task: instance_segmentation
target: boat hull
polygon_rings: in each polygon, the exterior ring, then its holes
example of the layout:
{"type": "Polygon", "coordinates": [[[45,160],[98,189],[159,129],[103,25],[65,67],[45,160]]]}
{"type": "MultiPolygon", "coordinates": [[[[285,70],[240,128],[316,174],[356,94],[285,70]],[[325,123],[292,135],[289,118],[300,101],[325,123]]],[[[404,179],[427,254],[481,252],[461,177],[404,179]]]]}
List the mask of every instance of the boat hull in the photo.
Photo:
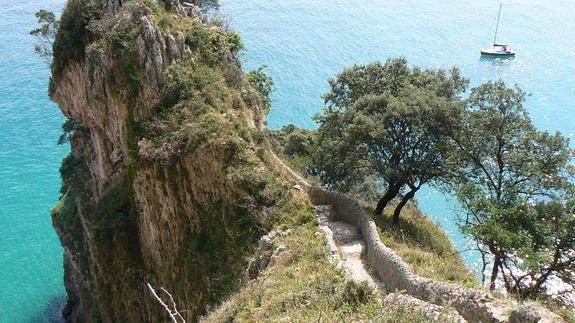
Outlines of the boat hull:
{"type": "Polygon", "coordinates": [[[515,56],[515,53],[513,52],[494,52],[484,51],[480,51],[480,52],[482,56],[491,57],[511,57],[515,56]]]}

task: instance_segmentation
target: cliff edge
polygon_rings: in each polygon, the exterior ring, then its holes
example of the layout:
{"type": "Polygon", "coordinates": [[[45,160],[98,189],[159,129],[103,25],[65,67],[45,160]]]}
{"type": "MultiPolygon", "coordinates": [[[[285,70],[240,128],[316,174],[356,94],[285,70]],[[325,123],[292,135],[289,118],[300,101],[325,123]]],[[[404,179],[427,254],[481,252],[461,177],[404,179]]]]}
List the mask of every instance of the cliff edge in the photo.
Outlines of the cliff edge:
{"type": "Polygon", "coordinates": [[[69,119],[64,126],[72,151],[62,164],[62,196],[52,213],[53,222],[64,248],[65,283],[69,298],[65,311],[66,320],[83,322],[110,321],[152,322],[165,320],[166,314],[146,288],[147,283],[165,288],[184,306],[186,318],[193,320],[237,288],[243,270],[260,237],[272,227],[275,211],[289,192],[264,166],[258,152],[262,115],[259,96],[246,79],[236,55],[241,46],[238,36],[217,19],[209,20],[201,14],[203,8],[173,0],[156,1],[148,0],[119,1],[70,0],[64,11],[55,43],[50,95],[69,119]]]}

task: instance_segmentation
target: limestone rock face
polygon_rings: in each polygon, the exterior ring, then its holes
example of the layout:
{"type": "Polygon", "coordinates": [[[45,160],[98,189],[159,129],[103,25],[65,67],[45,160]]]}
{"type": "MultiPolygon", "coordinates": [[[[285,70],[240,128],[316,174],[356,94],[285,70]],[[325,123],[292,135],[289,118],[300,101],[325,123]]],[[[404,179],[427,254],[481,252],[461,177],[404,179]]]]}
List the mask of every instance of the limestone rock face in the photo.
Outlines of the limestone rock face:
{"type": "Polygon", "coordinates": [[[273,266],[282,253],[286,250],[285,246],[281,244],[274,248],[274,244],[279,238],[287,236],[291,234],[291,230],[282,231],[272,231],[260,238],[255,254],[244,273],[244,279],[248,280],[255,278],[269,267],[273,266]]]}
{"type": "Polygon", "coordinates": [[[465,322],[467,321],[454,310],[450,310],[443,307],[425,302],[406,294],[398,293],[390,293],[384,298],[383,302],[386,308],[390,310],[394,309],[399,310],[406,311],[414,316],[423,316],[428,322],[465,322]]]}
{"type": "MultiPolygon", "coordinates": [[[[73,322],[158,322],[166,320],[166,314],[146,288],[147,283],[168,289],[181,309],[185,307],[187,320],[193,321],[238,286],[248,258],[254,250],[262,231],[257,224],[257,202],[247,208],[242,202],[258,192],[237,170],[239,158],[250,158],[252,167],[257,168],[256,147],[247,131],[257,131],[256,120],[250,117],[250,104],[242,101],[242,94],[254,90],[246,87],[245,77],[232,53],[222,53],[226,58],[209,64],[202,62],[203,48],[190,48],[195,41],[185,28],[192,28],[225,39],[225,30],[215,30],[199,17],[200,8],[175,0],[158,1],[160,8],[148,7],[148,1],[102,0],[102,12],[97,21],[86,22],[84,38],[72,44],[69,35],[78,31],[63,24],[56,45],[62,48],[71,47],[78,57],[66,58],[72,50],[55,51],[55,59],[60,65],[54,68],[49,95],[60,107],[63,113],[78,125],[70,132],[71,154],[62,165],[63,186],[61,199],[52,212],[53,223],[64,248],[65,283],[69,298],[64,314],[67,320],[73,322]],[[221,93],[234,97],[234,104],[206,97],[201,89],[194,92],[196,102],[202,100],[203,108],[214,121],[209,123],[213,128],[221,122],[231,140],[215,132],[206,132],[198,139],[189,137],[202,131],[186,124],[192,130],[185,134],[186,147],[170,154],[171,160],[145,157],[139,150],[150,134],[145,125],[159,117],[165,96],[170,67],[181,64],[195,68],[216,81],[221,93]],[[232,86],[223,78],[235,70],[239,84],[232,86]],[[169,27],[160,27],[158,14],[171,21],[169,27]],[[245,126],[246,139],[232,132],[245,126]]],[[[194,79],[193,70],[184,68],[189,78],[194,79]]],[[[201,85],[213,91],[210,83],[201,85]]],[[[68,19],[81,19],[77,15],[68,19]]]]}
{"type": "Polygon", "coordinates": [[[533,304],[523,304],[514,310],[511,314],[509,320],[510,323],[544,323],[561,322],[565,321],[559,316],[543,308],[539,305],[533,304]]]}

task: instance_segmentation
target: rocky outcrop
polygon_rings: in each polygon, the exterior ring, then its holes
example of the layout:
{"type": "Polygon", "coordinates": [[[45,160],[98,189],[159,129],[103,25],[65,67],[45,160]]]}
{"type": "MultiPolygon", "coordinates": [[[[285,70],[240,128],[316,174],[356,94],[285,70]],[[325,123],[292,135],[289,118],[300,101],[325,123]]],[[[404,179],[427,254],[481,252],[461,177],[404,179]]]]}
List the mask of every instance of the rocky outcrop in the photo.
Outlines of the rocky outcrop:
{"type": "Polygon", "coordinates": [[[186,320],[193,321],[239,286],[244,270],[264,230],[265,209],[273,208],[273,204],[258,194],[274,180],[257,156],[254,134],[259,131],[252,105],[258,102],[227,42],[229,31],[212,25],[199,16],[199,8],[176,0],[157,1],[124,0],[88,1],[100,5],[95,15],[82,1],[69,1],[57,39],[50,95],[76,127],[70,131],[71,155],[65,159],[62,168],[63,183],[61,200],[52,212],[53,222],[64,248],[65,283],[69,298],[65,313],[67,320],[74,322],[158,322],[166,319],[166,314],[146,288],[147,283],[168,289],[180,308],[186,308],[186,320]],[[164,150],[168,159],[144,152],[151,144],[164,150]],[[163,130],[159,132],[150,125],[162,118],[171,118],[172,123],[161,124],[163,130]],[[202,122],[211,126],[209,131],[201,127],[202,122]],[[202,46],[207,38],[213,47],[202,46]],[[177,138],[181,143],[171,146],[177,138]]]}
{"type": "Polygon", "coordinates": [[[274,247],[276,241],[281,238],[291,235],[291,229],[283,231],[272,231],[260,238],[257,249],[256,250],[254,256],[247,267],[244,273],[244,279],[246,280],[255,279],[269,267],[273,266],[279,257],[286,249],[285,245],[280,244],[274,247]]]}

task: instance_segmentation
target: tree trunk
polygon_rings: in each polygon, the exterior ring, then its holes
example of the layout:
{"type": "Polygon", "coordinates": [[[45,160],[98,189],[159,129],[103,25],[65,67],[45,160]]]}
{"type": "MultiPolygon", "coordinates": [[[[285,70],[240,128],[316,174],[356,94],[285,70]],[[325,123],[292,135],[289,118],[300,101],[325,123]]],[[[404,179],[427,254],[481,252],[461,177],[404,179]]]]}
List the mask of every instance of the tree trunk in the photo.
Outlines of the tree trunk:
{"type": "Polygon", "coordinates": [[[377,215],[381,215],[384,209],[390,201],[394,199],[399,193],[401,189],[402,185],[396,182],[396,183],[390,185],[388,189],[381,199],[380,199],[374,212],[377,215]]]}
{"type": "Polygon", "coordinates": [[[492,291],[495,290],[496,285],[496,281],[500,264],[500,258],[498,255],[494,255],[494,259],[492,271],[490,279],[490,285],[489,289],[492,291]]]}
{"type": "Polygon", "coordinates": [[[416,192],[417,192],[418,188],[414,188],[411,190],[405,195],[397,206],[394,212],[393,217],[393,222],[394,226],[399,224],[400,213],[402,209],[407,203],[408,201],[414,197],[416,192]]]}

